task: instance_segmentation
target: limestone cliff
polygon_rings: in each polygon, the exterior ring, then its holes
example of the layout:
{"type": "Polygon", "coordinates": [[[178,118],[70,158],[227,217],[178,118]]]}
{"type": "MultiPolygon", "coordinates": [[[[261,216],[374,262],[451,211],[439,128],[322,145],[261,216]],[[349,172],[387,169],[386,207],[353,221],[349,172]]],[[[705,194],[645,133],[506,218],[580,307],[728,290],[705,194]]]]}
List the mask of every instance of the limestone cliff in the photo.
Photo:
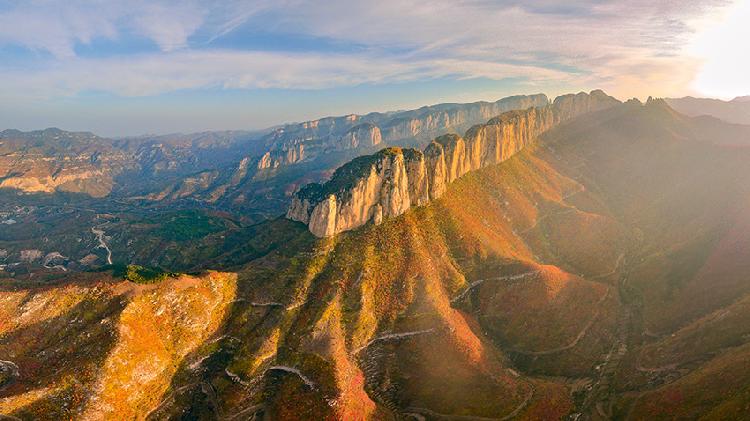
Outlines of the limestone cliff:
{"type": "Polygon", "coordinates": [[[257,164],[258,170],[263,170],[274,169],[284,165],[293,164],[302,161],[305,157],[305,149],[304,144],[300,143],[298,144],[292,145],[283,149],[267,152],[261,156],[257,164]]]}
{"type": "Polygon", "coordinates": [[[492,117],[511,110],[517,110],[543,106],[549,102],[548,98],[543,94],[523,96],[511,96],[495,102],[479,102],[468,104],[443,104],[430,107],[423,107],[417,110],[398,113],[390,120],[379,123],[386,142],[395,142],[412,138],[420,138],[434,136],[448,130],[462,131],[473,125],[487,120],[492,117]]]}
{"type": "Polygon", "coordinates": [[[316,236],[330,236],[340,232],[355,228],[370,220],[378,222],[384,218],[402,214],[413,205],[425,204],[428,200],[427,189],[428,183],[426,175],[424,155],[415,149],[387,148],[375,154],[357,158],[336,170],[331,180],[324,185],[310,184],[297,193],[288,212],[290,218],[304,222],[316,236]]]}
{"type": "Polygon", "coordinates": [[[354,127],[348,131],[341,137],[340,141],[333,145],[334,147],[338,147],[346,149],[354,149],[363,146],[367,147],[379,145],[382,141],[381,130],[375,125],[371,123],[365,123],[354,127]]]}
{"type": "Polygon", "coordinates": [[[382,143],[393,145],[407,143],[426,142],[433,136],[447,130],[463,130],[475,124],[506,111],[546,105],[549,101],[545,94],[506,97],[495,102],[480,102],[464,104],[438,104],[417,109],[387,113],[372,113],[364,115],[349,115],[338,117],[330,117],[300,123],[290,124],[274,129],[262,139],[267,152],[258,160],[257,169],[265,172],[281,167],[315,159],[315,157],[326,152],[358,149],[365,150],[382,143]]]}
{"type": "Polygon", "coordinates": [[[386,148],[373,155],[359,157],[339,168],[326,184],[310,184],[302,188],[294,197],[287,214],[288,218],[305,223],[313,234],[319,237],[325,237],[356,228],[372,221],[377,224],[385,218],[401,215],[413,206],[419,206],[440,197],[450,183],[467,173],[489,165],[497,164],[513,156],[541,134],[559,123],[579,115],[613,106],[620,102],[599,90],[588,93],[560,96],[550,105],[507,112],[469,129],[463,138],[453,133],[437,137],[423,151],[407,148],[386,148]]]}

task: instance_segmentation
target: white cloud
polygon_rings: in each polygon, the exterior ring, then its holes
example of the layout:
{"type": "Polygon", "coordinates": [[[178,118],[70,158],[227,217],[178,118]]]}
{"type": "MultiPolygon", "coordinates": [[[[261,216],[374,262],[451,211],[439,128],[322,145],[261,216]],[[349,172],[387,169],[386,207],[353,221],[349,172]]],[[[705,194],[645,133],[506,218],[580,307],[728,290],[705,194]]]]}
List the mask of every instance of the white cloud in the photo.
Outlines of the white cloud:
{"type": "Polygon", "coordinates": [[[114,23],[110,16],[95,14],[90,12],[78,11],[66,7],[56,8],[47,8],[37,2],[28,2],[19,7],[0,14],[0,43],[20,45],[35,50],[44,50],[59,58],[65,58],[74,56],[74,46],[77,42],[88,43],[95,38],[114,38],[117,33],[114,23]]]}
{"type": "Polygon", "coordinates": [[[496,79],[512,77],[558,81],[569,86],[603,87],[623,96],[648,94],[667,95],[686,88],[699,65],[683,48],[693,34],[695,19],[724,4],[725,0],[636,0],[626,1],[603,0],[539,1],[435,0],[326,1],[276,0],[210,2],[165,0],[151,1],[68,0],[64,2],[32,0],[0,13],[0,42],[51,52],[57,58],[41,69],[20,71],[0,68],[0,90],[9,95],[66,96],[93,89],[128,96],[153,95],[180,89],[280,87],[289,88],[316,88],[450,76],[458,78],[485,77],[496,79]],[[265,31],[328,39],[346,45],[358,45],[357,53],[224,51],[191,48],[190,39],[199,33],[206,44],[243,26],[265,31]],[[163,52],[98,59],[75,58],[74,45],[99,38],[116,39],[129,30],[151,39],[163,52]]]}
{"type": "Polygon", "coordinates": [[[692,20],[726,4],[724,0],[645,1],[600,1],[590,0],[566,2],[532,1],[435,0],[428,2],[413,0],[382,0],[376,3],[332,0],[326,3],[326,7],[306,8],[303,1],[288,5],[278,14],[276,24],[318,36],[358,43],[374,49],[404,49],[417,61],[426,58],[464,63],[468,66],[491,66],[496,63],[522,63],[532,66],[562,69],[569,69],[569,80],[592,86],[602,86],[625,95],[649,92],[659,95],[685,88],[691,77],[685,70],[695,71],[694,60],[685,54],[684,47],[695,29],[691,24],[692,20]]]}
{"type": "Polygon", "coordinates": [[[186,2],[180,5],[153,2],[149,2],[132,14],[133,24],[138,31],[158,44],[163,51],[171,51],[186,47],[188,38],[202,25],[204,17],[207,12],[196,4],[186,2]]]}
{"type": "Polygon", "coordinates": [[[458,78],[485,77],[495,79],[518,77],[542,80],[563,80],[569,77],[566,73],[535,66],[477,62],[451,59],[431,60],[406,60],[400,57],[365,54],[352,55],[330,54],[291,54],[271,52],[207,51],[184,50],[166,54],[155,54],[124,58],[100,59],[72,59],[54,68],[34,72],[13,70],[0,72],[0,93],[6,97],[43,97],[69,96],[86,91],[102,91],[124,96],[145,96],[186,89],[205,88],[235,89],[240,88],[277,88],[314,89],[361,84],[417,80],[450,76],[458,78]]]}
{"type": "Polygon", "coordinates": [[[200,27],[208,8],[192,1],[138,0],[119,1],[97,0],[31,0],[16,3],[16,6],[0,12],[0,44],[10,44],[23,46],[35,50],[48,52],[60,59],[66,59],[75,56],[75,44],[88,44],[96,39],[117,39],[123,32],[132,31],[153,41],[165,52],[186,46],[188,37],[200,27]]]}

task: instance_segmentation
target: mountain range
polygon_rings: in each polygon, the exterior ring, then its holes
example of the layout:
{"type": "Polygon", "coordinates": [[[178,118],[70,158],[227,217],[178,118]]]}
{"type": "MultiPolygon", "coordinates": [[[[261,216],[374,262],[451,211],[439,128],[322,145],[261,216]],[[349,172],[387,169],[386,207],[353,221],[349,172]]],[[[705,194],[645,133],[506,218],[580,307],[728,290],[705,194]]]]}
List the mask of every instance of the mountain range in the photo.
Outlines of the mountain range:
{"type": "Polygon", "coordinates": [[[301,184],[324,179],[337,166],[364,152],[376,150],[383,145],[406,146],[427,142],[432,135],[452,130],[461,130],[508,110],[543,105],[549,100],[543,95],[508,97],[492,103],[441,104],[409,111],[333,117],[282,126],[261,132],[210,132],[185,135],[148,136],[119,139],[105,139],[90,133],[66,132],[55,128],[30,132],[7,130],[0,132],[0,189],[12,189],[25,193],[66,193],[140,201],[144,205],[190,201],[196,201],[215,208],[241,210],[248,218],[259,220],[284,209],[292,192],[301,184]]]}
{"type": "Polygon", "coordinates": [[[0,414],[23,419],[424,419],[493,420],[516,419],[742,419],[750,399],[750,285],[747,281],[750,246],[750,165],[750,126],[678,112],[670,100],[620,101],[599,90],[549,99],[543,96],[514,97],[491,104],[443,105],[408,112],[334,118],[284,126],[259,134],[231,132],[152,139],[100,139],[93,135],[55,131],[2,133],[3,190],[0,210],[0,326],[0,414]]]}
{"type": "Polygon", "coordinates": [[[688,97],[667,99],[667,102],[676,110],[684,114],[691,116],[711,116],[731,123],[742,124],[750,124],[750,96],[737,97],[730,101],[726,101],[717,99],[688,97]]]}

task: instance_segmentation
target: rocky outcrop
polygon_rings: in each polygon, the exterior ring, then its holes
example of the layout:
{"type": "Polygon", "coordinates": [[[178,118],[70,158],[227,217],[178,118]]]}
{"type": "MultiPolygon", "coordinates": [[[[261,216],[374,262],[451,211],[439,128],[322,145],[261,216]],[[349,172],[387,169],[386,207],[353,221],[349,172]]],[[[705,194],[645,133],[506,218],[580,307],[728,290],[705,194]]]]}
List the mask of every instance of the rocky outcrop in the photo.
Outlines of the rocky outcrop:
{"type": "Polygon", "coordinates": [[[430,107],[423,107],[417,110],[398,113],[391,119],[381,124],[384,140],[389,143],[413,138],[420,138],[434,136],[448,130],[462,131],[477,123],[483,122],[492,117],[511,110],[519,110],[547,105],[549,101],[546,95],[542,94],[505,97],[495,102],[479,102],[467,104],[443,104],[430,107]]]}
{"type": "Polygon", "coordinates": [[[424,155],[415,149],[387,148],[373,155],[359,157],[338,169],[329,183],[325,185],[310,184],[299,191],[288,211],[288,217],[306,223],[314,234],[321,237],[328,236],[360,226],[367,221],[374,220],[378,222],[385,218],[402,214],[412,206],[427,203],[428,197],[424,155]],[[331,193],[334,189],[338,194],[331,193]]]}
{"type": "Polygon", "coordinates": [[[275,169],[281,166],[292,164],[302,161],[305,157],[305,148],[304,144],[300,143],[279,150],[267,152],[261,156],[258,162],[257,167],[258,170],[264,170],[275,169]]]}
{"type": "Polygon", "coordinates": [[[345,149],[355,149],[361,146],[368,147],[376,146],[382,142],[381,130],[375,125],[370,122],[355,126],[344,134],[336,146],[345,149]]]}
{"type": "Polygon", "coordinates": [[[551,105],[504,113],[483,124],[470,128],[463,138],[453,133],[437,137],[422,151],[409,148],[386,148],[373,155],[359,157],[339,168],[325,184],[308,184],[295,195],[287,213],[288,218],[305,223],[315,236],[324,237],[359,227],[371,221],[377,224],[385,218],[401,215],[413,206],[420,206],[442,196],[451,182],[471,171],[502,162],[516,154],[541,134],[559,123],[579,115],[613,106],[620,102],[601,91],[593,91],[589,94],[583,93],[558,97],[551,105]]]}
{"type": "MultiPolygon", "coordinates": [[[[465,104],[441,104],[403,111],[332,117],[280,126],[272,129],[253,141],[245,144],[248,152],[239,156],[245,162],[219,167],[201,168],[202,171],[217,170],[221,173],[208,188],[201,188],[180,199],[190,200],[230,207],[246,214],[255,213],[264,215],[278,213],[287,206],[289,199],[299,187],[311,182],[319,182],[329,176],[334,169],[356,156],[372,153],[386,146],[415,147],[420,148],[428,145],[434,136],[448,131],[462,132],[474,125],[509,110],[548,105],[549,101],[545,94],[509,97],[493,102],[480,102],[465,104]],[[230,171],[238,176],[227,175],[230,171]]],[[[148,188],[147,193],[137,192],[152,200],[176,200],[169,194],[182,188],[178,186],[185,178],[194,176],[198,170],[182,175],[178,182],[148,188]]]]}
{"type": "Polygon", "coordinates": [[[553,110],[555,113],[556,122],[560,122],[586,113],[600,110],[621,103],[601,90],[593,90],[588,94],[581,92],[577,94],[570,94],[559,96],[553,101],[553,110]]]}

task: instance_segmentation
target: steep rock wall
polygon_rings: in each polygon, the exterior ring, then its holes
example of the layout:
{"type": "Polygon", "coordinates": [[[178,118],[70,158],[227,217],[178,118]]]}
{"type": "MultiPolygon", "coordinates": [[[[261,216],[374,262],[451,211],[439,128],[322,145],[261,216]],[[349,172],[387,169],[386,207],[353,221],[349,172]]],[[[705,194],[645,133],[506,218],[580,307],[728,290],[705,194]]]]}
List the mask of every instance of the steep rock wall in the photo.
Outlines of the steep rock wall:
{"type": "Polygon", "coordinates": [[[366,147],[376,146],[382,142],[381,130],[375,125],[371,123],[365,123],[354,127],[345,133],[341,138],[341,139],[331,145],[329,145],[335,149],[355,149],[361,146],[366,147]]]}
{"type": "Polygon", "coordinates": [[[259,171],[266,171],[314,159],[318,155],[334,150],[339,151],[355,149],[365,149],[382,143],[397,142],[416,139],[424,141],[443,131],[463,129],[506,111],[546,105],[549,101],[545,94],[506,97],[495,102],[480,102],[464,104],[440,104],[412,110],[389,113],[372,113],[365,115],[350,115],[339,117],[331,117],[283,126],[276,129],[264,137],[266,152],[259,160],[257,166],[259,171]],[[290,154],[289,150],[297,153],[290,154]]]}
{"type": "Polygon", "coordinates": [[[620,102],[601,91],[593,91],[589,94],[583,93],[558,97],[551,105],[504,113],[483,124],[470,128],[463,137],[451,133],[435,138],[422,152],[415,149],[387,148],[373,155],[359,157],[339,168],[326,184],[308,184],[296,194],[287,213],[288,218],[305,223],[313,234],[319,237],[331,236],[363,225],[370,221],[378,224],[385,218],[401,215],[413,206],[420,206],[440,197],[451,182],[471,171],[502,162],[516,154],[541,134],[558,124],[579,115],[613,106],[620,102]]]}

